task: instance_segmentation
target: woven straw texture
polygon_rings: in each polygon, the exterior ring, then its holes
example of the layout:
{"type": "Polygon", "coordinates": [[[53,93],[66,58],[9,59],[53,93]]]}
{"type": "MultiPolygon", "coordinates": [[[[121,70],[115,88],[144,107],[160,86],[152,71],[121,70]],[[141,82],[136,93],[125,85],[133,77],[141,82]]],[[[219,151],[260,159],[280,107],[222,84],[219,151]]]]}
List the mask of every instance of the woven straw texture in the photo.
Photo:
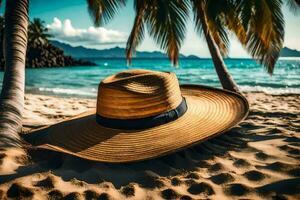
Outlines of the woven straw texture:
{"type": "Polygon", "coordinates": [[[176,108],[182,100],[182,98],[177,78],[175,74],[166,72],[165,73],[146,70],[128,70],[109,77],[102,81],[99,86],[97,104],[97,113],[102,116],[110,118],[121,119],[134,119],[143,118],[156,115],[176,108]]]}
{"type": "MultiPolygon", "coordinates": [[[[120,119],[144,117],[169,110],[177,106],[181,101],[183,95],[186,99],[188,109],[184,115],[178,119],[166,124],[143,130],[123,130],[107,128],[100,125],[96,122],[95,117],[96,110],[85,113],[71,119],[37,131],[33,133],[37,139],[35,142],[40,147],[62,152],[91,160],[116,163],[135,161],[148,159],[164,155],[193,145],[224,132],[236,125],[247,116],[249,108],[246,99],[239,95],[231,92],[202,86],[188,85],[179,87],[177,79],[174,74],[165,73],[157,79],[157,83],[147,83],[148,78],[141,74],[142,79],[138,78],[131,82],[125,74],[123,78],[110,77],[100,84],[99,89],[97,109],[97,113],[109,117],[115,117],[120,119]],[[132,106],[136,112],[129,111],[132,106]],[[143,80],[144,85],[136,80],[143,80]],[[119,111],[114,113],[114,107],[119,111]],[[149,85],[149,89],[144,88],[149,85]]],[[[155,74],[151,79],[156,78],[155,74]]]]}

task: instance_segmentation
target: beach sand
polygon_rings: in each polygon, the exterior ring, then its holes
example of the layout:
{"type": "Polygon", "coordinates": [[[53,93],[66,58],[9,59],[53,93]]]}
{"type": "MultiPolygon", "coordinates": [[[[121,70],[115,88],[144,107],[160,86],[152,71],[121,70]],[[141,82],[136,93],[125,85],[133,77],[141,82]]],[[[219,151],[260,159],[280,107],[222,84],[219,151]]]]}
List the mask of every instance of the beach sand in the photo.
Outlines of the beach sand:
{"type": "MultiPolygon", "coordinates": [[[[300,95],[286,95],[274,96],[261,93],[246,93],[252,109],[247,119],[238,126],[226,133],[215,138],[183,151],[152,160],[128,164],[109,164],[92,162],[66,155],[45,150],[39,151],[28,149],[28,156],[18,148],[0,149],[0,199],[13,198],[26,199],[123,199],[127,198],[134,199],[261,199],[300,199],[300,95]]],[[[37,95],[26,95],[24,121],[24,132],[46,125],[54,123],[93,108],[95,104],[94,100],[67,98],[60,98],[37,95]]]]}

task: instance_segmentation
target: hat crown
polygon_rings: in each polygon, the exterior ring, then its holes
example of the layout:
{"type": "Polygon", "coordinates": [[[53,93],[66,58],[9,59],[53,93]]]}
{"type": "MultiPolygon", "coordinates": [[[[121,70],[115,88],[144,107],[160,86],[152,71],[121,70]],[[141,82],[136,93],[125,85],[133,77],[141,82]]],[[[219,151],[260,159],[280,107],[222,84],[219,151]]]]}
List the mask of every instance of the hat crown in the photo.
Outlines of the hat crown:
{"type": "Polygon", "coordinates": [[[177,107],[181,103],[182,99],[181,93],[177,77],[174,73],[166,72],[161,72],[146,70],[127,70],[111,76],[103,80],[99,85],[97,101],[97,114],[104,117],[116,119],[138,119],[157,115],[171,110],[177,107]]]}

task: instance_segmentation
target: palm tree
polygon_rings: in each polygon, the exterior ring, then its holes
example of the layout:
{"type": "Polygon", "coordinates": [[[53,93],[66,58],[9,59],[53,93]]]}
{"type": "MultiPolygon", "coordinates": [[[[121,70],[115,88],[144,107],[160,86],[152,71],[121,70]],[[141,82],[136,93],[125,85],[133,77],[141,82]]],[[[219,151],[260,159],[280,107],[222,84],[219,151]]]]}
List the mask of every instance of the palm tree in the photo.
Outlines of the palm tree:
{"type": "Polygon", "coordinates": [[[42,20],[38,18],[34,18],[32,22],[30,22],[28,29],[28,42],[29,44],[33,44],[42,45],[46,43],[51,36],[51,34],[48,34],[48,29],[44,26],[45,22],[42,20]]]}
{"type": "MultiPolygon", "coordinates": [[[[216,71],[220,81],[223,88],[231,91],[240,92],[237,85],[231,76],[223,60],[222,55],[225,56],[227,55],[228,51],[229,42],[227,34],[222,23],[226,23],[221,21],[218,17],[221,16],[222,11],[226,10],[225,7],[233,12],[233,7],[228,6],[226,1],[222,1],[214,2],[210,1],[206,2],[202,0],[191,0],[195,18],[195,25],[199,33],[203,33],[205,37],[216,71]],[[216,9],[211,9],[210,5],[214,6],[213,3],[216,3],[216,9]],[[227,4],[220,5],[225,2],[227,4]]],[[[227,17],[227,12],[222,15],[227,17]]]]}
{"type": "MultiPolygon", "coordinates": [[[[4,46],[5,69],[2,90],[0,96],[0,147],[9,146],[22,146],[22,141],[18,134],[21,130],[22,126],[22,115],[24,104],[25,73],[25,61],[27,45],[28,12],[28,0],[6,0],[5,15],[4,46]]],[[[119,8],[125,4],[125,0],[87,0],[89,10],[91,15],[94,19],[95,24],[99,25],[111,19],[119,8]]],[[[0,0],[0,7],[2,1],[0,0]]]]}
{"type": "Polygon", "coordinates": [[[127,43],[127,54],[128,62],[131,62],[132,53],[135,49],[141,42],[144,36],[144,29],[146,25],[149,32],[150,36],[152,36],[156,42],[162,49],[166,51],[170,59],[175,65],[178,63],[179,51],[185,37],[186,27],[186,22],[188,18],[189,8],[189,1],[183,1],[147,0],[141,1],[135,0],[134,3],[136,14],[133,27],[127,43]]]}
{"type": "Polygon", "coordinates": [[[24,101],[25,70],[25,57],[27,45],[28,10],[28,0],[7,0],[5,10],[5,18],[4,41],[4,49],[3,49],[5,61],[5,70],[2,89],[0,96],[0,146],[20,146],[20,139],[18,134],[21,130],[22,124],[22,116],[24,101]]]}
{"type": "MultiPolygon", "coordinates": [[[[281,8],[282,4],[281,0],[272,0],[274,1],[264,0],[259,1],[251,0],[224,0],[214,1],[210,0],[168,1],[159,0],[149,1],[145,0],[143,1],[134,0],[136,14],[133,27],[130,35],[128,39],[126,51],[128,61],[131,62],[132,54],[138,45],[142,42],[144,34],[144,27],[146,24],[150,32],[150,36],[154,37],[155,39],[168,54],[173,63],[177,63],[179,53],[178,52],[185,34],[185,22],[188,17],[186,8],[191,7],[193,11],[194,15],[195,26],[199,33],[204,35],[217,73],[223,89],[239,92],[238,87],[231,76],[223,60],[223,56],[227,56],[229,44],[228,31],[234,32],[238,39],[249,53],[256,59],[265,66],[269,73],[272,73],[280,51],[282,47],[284,35],[284,23],[281,8]],[[176,41],[172,45],[168,40],[173,37],[172,41],[176,41]],[[164,17],[156,16],[158,12],[162,13],[164,17]],[[176,29],[178,34],[173,34],[176,29]]],[[[299,1],[289,0],[291,7],[299,6],[299,1]]]]}

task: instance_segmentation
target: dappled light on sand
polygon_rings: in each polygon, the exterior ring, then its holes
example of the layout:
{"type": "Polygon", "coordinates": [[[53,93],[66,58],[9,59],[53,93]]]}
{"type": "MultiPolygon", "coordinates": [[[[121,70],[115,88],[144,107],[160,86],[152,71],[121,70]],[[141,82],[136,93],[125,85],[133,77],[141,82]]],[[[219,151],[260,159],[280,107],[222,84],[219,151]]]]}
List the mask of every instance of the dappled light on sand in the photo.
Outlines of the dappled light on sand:
{"type": "MultiPolygon", "coordinates": [[[[209,198],[216,199],[249,198],[294,198],[300,195],[298,186],[300,182],[299,153],[299,144],[300,140],[298,135],[300,123],[299,118],[299,109],[300,102],[299,95],[288,95],[273,96],[260,93],[246,93],[252,109],[247,119],[239,126],[222,135],[186,150],[163,157],[147,161],[125,164],[108,164],[89,161],[49,151],[39,151],[33,150],[29,151],[30,158],[26,162],[26,157],[20,156],[1,150],[0,157],[1,168],[0,183],[0,198],[13,197],[44,199],[48,198],[53,199],[65,198],[76,199],[118,199],[129,197],[136,199],[155,198],[176,199],[174,198],[189,199],[209,198]],[[20,166],[16,166],[12,171],[8,164],[10,159],[17,159],[20,166]]],[[[42,125],[54,123],[71,116],[92,108],[96,101],[90,100],[69,98],[65,99],[35,95],[27,95],[25,101],[24,132],[42,125]]]]}

